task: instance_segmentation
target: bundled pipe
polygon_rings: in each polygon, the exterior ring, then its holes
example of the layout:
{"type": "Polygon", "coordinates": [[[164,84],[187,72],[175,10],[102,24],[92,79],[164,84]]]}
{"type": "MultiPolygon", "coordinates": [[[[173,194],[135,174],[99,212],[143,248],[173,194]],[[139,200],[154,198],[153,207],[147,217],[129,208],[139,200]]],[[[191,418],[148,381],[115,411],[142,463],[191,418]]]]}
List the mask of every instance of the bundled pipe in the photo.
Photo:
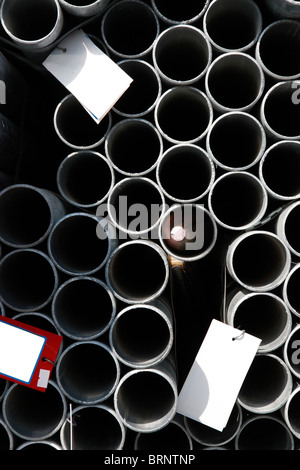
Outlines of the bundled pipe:
{"type": "Polygon", "coordinates": [[[238,2],[231,0],[224,2],[221,0],[214,0],[209,5],[204,15],[203,22],[203,30],[211,43],[215,51],[219,53],[224,53],[232,51],[247,51],[255,45],[262,30],[263,20],[260,9],[254,1],[250,0],[243,0],[238,2]]]}
{"type": "Polygon", "coordinates": [[[109,230],[109,226],[106,221],[104,226],[101,225],[103,219],[94,215],[83,212],[74,212],[63,217],[53,227],[48,237],[48,251],[51,258],[59,270],[72,276],[79,275],[92,275],[101,269],[105,264],[117,241],[112,238],[109,230]]]}
{"type": "Polygon", "coordinates": [[[300,378],[300,359],[299,357],[300,353],[299,348],[300,350],[300,324],[296,324],[290,333],[284,345],[283,354],[284,360],[294,377],[300,378]]]}
{"type": "Polygon", "coordinates": [[[105,153],[112,167],[121,174],[127,176],[143,176],[154,170],[163,151],[163,143],[161,135],[156,128],[150,121],[140,118],[129,118],[120,121],[113,126],[109,132],[105,141],[105,153]]]}
{"type": "Polygon", "coordinates": [[[277,17],[286,18],[300,18],[300,6],[298,1],[296,0],[264,0],[264,2],[267,7],[271,13],[277,17]]]}
{"type": "Polygon", "coordinates": [[[287,247],[279,238],[276,234],[268,231],[261,230],[251,230],[240,235],[228,246],[226,256],[226,264],[228,271],[231,276],[238,284],[251,291],[263,292],[272,290],[281,285],[284,281],[289,272],[291,263],[291,254],[287,247]]]}
{"type": "Polygon", "coordinates": [[[272,292],[250,292],[245,289],[236,290],[227,298],[226,317],[226,321],[230,326],[244,330],[262,340],[257,351],[263,353],[268,353],[277,349],[283,345],[287,339],[291,331],[292,325],[292,318],[291,313],[283,299],[272,292]]]}
{"type": "Polygon", "coordinates": [[[22,249],[11,251],[2,258],[0,264],[0,285],[1,299],[4,304],[14,310],[21,312],[29,312],[41,310],[51,301],[58,284],[58,276],[56,268],[54,264],[51,260],[44,252],[33,249],[22,249]]]}
{"type": "Polygon", "coordinates": [[[2,409],[4,420],[13,434],[25,440],[32,441],[48,439],[54,435],[60,428],[66,417],[67,408],[65,397],[55,382],[50,379],[46,391],[42,393],[36,390],[17,384],[13,384],[7,391],[3,400],[2,409]]]}
{"type": "Polygon", "coordinates": [[[40,244],[46,240],[52,228],[57,221],[66,214],[66,210],[61,200],[51,191],[26,184],[15,184],[7,187],[0,192],[0,217],[1,221],[0,232],[0,240],[7,245],[14,248],[31,248],[40,244]]]}
{"type": "Polygon", "coordinates": [[[106,200],[115,183],[115,177],[113,168],[109,161],[100,153],[90,150],[74,152],[68,155],[60,164],[57,171],[57,185],[60,193],[67,202],[80,209],[84,209],[91,210],[106,200]]]}
{"type": "Polygon", "coordinates": [[[111,0],[59,0],[61,5],[64,10],[72,15],[79,17],[90,17],[98,14],[102,12],[109,4],[111,0]]]}
{"type": "Polygon", "coordinates": [[[291,252],[293,256],[300,257],[300,247],[299,243],[300,237],[299,229],[300,213],[300,201],[295,201],[287,206],[281,213],[278,218],[276,224],[276,232],[279,237],[287,246],[291,252]]]}
{"type": "Polygon", "coordinates": [[[265,152],[259,163],[259,178],[270,196],[274,199],[284,201],[292,201],[299,198],[300,194],[300,174],[299,170],[300,152],[300,142],[292,140],[281,140],[281,141],[273,143],[265,152]]]}
{"type": "Polygon", "coordinates": [[[213,120],[213,111],[211,103],[205,93],[198,89],[192,86],[176,86],[166,90],[159,99],[155,107],[154,114],[155,124],[162,135],[167,141],[174,144],[185,143],[197,143],[206,135],[213,120]]]}
{"type": "Polygon", "coordinates": [[[188,433],[194,441],[204,446],[213,447],[220,447],[232,441],[235,437],[239,431],[242,423],[242,418],[243,418],[241,406],[236,402],[229,417],[228,421],[226,425],[222,431],[217,431],[214,429],[203,424],[199,421],[190,418],[185,416],[184,419],[185,426],[188,433]]]}
{"type": "Polygon", "coordinates": [[[206,93],[211,102],[214,109],[221,113],[233,111],[250,111],[259,100],[263,93],[265,85],[265,81],[263,72],[259,64],[251,55],[241,52],[229,52],[221,55],[214,59],[209,68],[205,76],[205,87],[206,93]]]}
{"type": "Polygon", "coordinates": [[[80,405],[74,408],[72,413],[68,413],[67,417],[62,426],[60,432],[60,439],[63,450],[122,450],[125,442],[126,433],[126,429],[122,422],[112,407],[103,404],[101,405],[94,405],[88,406],[80,405]]]}
{"type": "Polygon", "coordinates": [[[169,359],[166,359],[154,367],[143,369],[133,369],[123,375],[116,389],[114,396],[114,405],[117,413],[125,426],[134,431],[139,432],[151,433],[159,430],[166,426],[175,416],[177,404],[177,387],[175,371],[173,365],[169,359]]]}
{"type": "Polygon", "coordinates": [[[58,451],[63,450],[61,446],[57,443],[55,441],[47,440],[42,440],[40,441],[32,441],[24,442],[15,449],[15,450],[22,451],[28,451],[45,452],[50,453],[58,451]]]}
{"type": "Polygon", "coordinates": [[[2,451],[13,450],[14,446],[15,439],[13,434],[8,426],[3,419],[0,419],[0,450],[2,451]]]}
{"type": "Polygon", "coordinates": [[[44,0],[42,3],[38,0],[28,0],[25,2],[22,0],[3,0],[0,14],[2,27],[9,37],[24,50],[39,49],[47,46],[53,43],[59,36],[62,30],[64,21],[63,17],[63,13],[58,0],[44,0]]]}
{"type": "Polygon", "coordinates": [[[267,415],[255,416],[251,416],[247,418],[242,425],[240,430],[235,440],[235,450],[294,450],[295,445],[293,435],[284,421],[280,418],[271,414],[265,414],[267,415]]]}
{"type": "Polygon", "coordinates": [[[293,377],[285,361],[275,354],[267,353],[256,354],[238,395],[238,402],[244,409],[257,414],[264,414],[271,413],[278,410],[284,406],[288,399],[293,389],[293,377]]]}
{"type": "Polygon", "coordinates": [[[180,260],[190,262],[201,259],[208,255],[212,250],[216,243],[217,237],[217,225],[210,212],[202,204],[175,204],[166,211],[159,226],[159,239],[162,246],[168,255],[180,260]]]}
{"type": "Polygon", "coordinates": [[[69,399],[76,403],[83,405],[94,405],[104,401],[112,395],[119,381],[120,373],[120,368],[119,363],[112,351],[106,344],[98,341],[79,341],[73,343],[64,350],[60,356],[56,366],[56,377],[59,388],[69,399]]]}
{"type": "Polygon", "coordinates": [[[154,11],[160,20],[168,25],[179,24],[191,24],[198,23],[202,19],[203,15],[207,8],[210,0],[201,0],[196,3],[192,0],[187,0],[183,3],[178,4],[171,0],[151,0],[151,5],[154,11]]]}
{"type": "Polygon", "coordinates": [[[287,425],[292,434],[298,439],[300,438],[300,423],[299,406],[300,402],[299,401],[300,397],[299,393],[300,389],[298,385],[297,385],[292,392],[289,397],[282,411],[282,414],[287,425]]]}
{"type": "Polygon", "coordinates": [[[95,149],[103,143],[108,132],[111,127],[112,119],[110,111],[102,119],[99,124],[94,121],[87,111],[76,98],[73,94],[67,94],[57,105],[55,109],[53,118],[54,124],[54,128],[59,139],[67,146],[76,150],[86,150],[95,149]]]}
{"type": "Polygon", "coordinates": [[[110,7],[103,17],[101,24],[101,34],[106,46],[112,55],[121,58],[142,58],[151,52],[155,40],[159,33],[159,22],[152,8],[148,5],[138,0],[121,0],[110,7]]]}
{"type": "Polygon", "coordinates": [[[54,295],[51,307],[52,316],[56,326],[63,334],[72,339],[77,341],[82,340],[94,340],[105,333],[110,327],[116,313],[116,302],[113,295],[104,282],[99,279],[87,276],[77,276],[67,280],[59,286],[54,295]]]}
{"type": "Polygon", "coordinates": [[[110,347],[120,361],[121,362],[131,368],[142,368],[151,367],[163,361],[169,354],[173,345],[174,334],[172,313],[168,307],[162,300],[156,299],[155,301],[143,304],[137,304],[126,307],[119,312],[114,319],[110,328],[109,337],[110,347]]]}
{"type": "Polygon", "coordinates": [[[167,198],[178,203],[192,203],[198,201],[206,196],[210,189],[215,179],[215,167],[213,162],[206,151],[200,147],[194,144],[178,144],[170,147],[162,154],[157,163],[156,170],[156,178],[159,186],[167,198]]]}
{"type": "Polygon", "coordinates": [[[284,283],[282,288],[283,298],[287,305],[291,311],[296,317],[300,318],[300,297],[299,292],[300,270],[300,264],[296,263],[291,269],[285,278],[284,283]]]}
{"type": "Polygon", "coordinates": [[[217,166],[226,171],[244,171],[251,170],[261,159],[266,149],[267,141],[265,131],[262,125],[258,119],[249,113],[232,111],[221,115],[215,119],[207,133],[206,142],[206,149],[209,155],[217,166]]]}
{"type": "Polygon", "coordinates": [[[151,240],[130,240],[118,246],[111,255],[106,264],[105,271],[106,283],[116,297],[126,303],[130,304],[143,303],[152,301],[159,297],[164,291],[167,285],[169,278],[169,267],[167,255],[159,245],[151,240]]]}
{"type": "Polygon", "coordinates": [[[233,171],[235,172],[228,172],[218,177],[211,187],[208,196],[208,205],[210,212],[218,224],[228,230],[246,230],[255,226],[264,217],[268,204],[268,199],[267,192],[259,179],[254,175],[248,172],[233,171]]]}
{"type": "Polygon", "coordinates": [[[144,60],[138,59],[124,59],[117,64],[121,69],[131,77],[133,81],[127,91],[123,94],[112,108],[115,113],[123,118],[139,118],[146,117],[154,108],[161,95],[162,90],[162,86],[160,77],[154,66],[144,60]]]}
{"type": "MultiPolygon", "coordinates": [[[[61,335],[61,331],[58,329],[53,320],[49,315],[39,312],[29,312],[27,313],[20,313],[12,317],[13,319],[35,327],[49,332],[57,335],[61,335]]],[[[61,351],[63,346],[63,341],[58,354],[59,355],[61,351]]]]}
{"type": "Polygon", "coordinates": [[[207,38],[200,29],[190,25],[175,25],[161,32],[154,44],[152,52],[154,66],[165,84],[174,86],[181,85],[191,85],[199,81],[205,74],[212,60],[212,53],[211,46],[207,38]]]}

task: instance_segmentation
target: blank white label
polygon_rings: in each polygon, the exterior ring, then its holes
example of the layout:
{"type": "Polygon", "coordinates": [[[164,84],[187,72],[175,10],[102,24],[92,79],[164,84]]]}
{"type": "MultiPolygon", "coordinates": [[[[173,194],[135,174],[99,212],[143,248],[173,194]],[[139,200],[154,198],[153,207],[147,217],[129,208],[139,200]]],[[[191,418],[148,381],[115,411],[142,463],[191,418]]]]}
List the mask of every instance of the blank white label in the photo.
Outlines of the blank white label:
{"type": "Polygon", "coordinates": [[[46,338],[35,334],[16,326],[0,321],[0,373],[16,380],[24,382],[28,384],[30,382],[46,341],[46,338]]]}

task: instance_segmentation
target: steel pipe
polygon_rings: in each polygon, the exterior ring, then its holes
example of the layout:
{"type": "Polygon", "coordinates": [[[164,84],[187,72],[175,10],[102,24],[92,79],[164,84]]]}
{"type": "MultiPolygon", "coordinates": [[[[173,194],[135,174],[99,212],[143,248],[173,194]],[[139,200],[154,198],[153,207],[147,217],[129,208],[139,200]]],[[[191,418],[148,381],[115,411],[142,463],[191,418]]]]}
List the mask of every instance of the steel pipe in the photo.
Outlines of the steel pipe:
{"type": "Polygon", "coordinates": [[[0,14],[2,27],[7,34],[13,41],[24,49],[39,49],[47,46],[54,42],[59,36],[63,27],[63,14],[58,0],[45,0],[41,3],[39,0],[28,0],[25,2],[22,0],[3,0],[0,14]]]}
{"type": "Polygon", "coordinates": [[[69,147],[76,150],[85,150],[96,149],[103,143],[108,132],[111,127],[112,119],[110,111],[102,119],[99,124],[95,122],[89,114],[73,94],[68,94],[59,102],[55,109],[53,119],[55,132],[60,140],[69,147]]]}
{"type": "Polygon", "coordinates": [[[256,43],[262,30],[263,18],[259,7],[253,0],[243,0],[238,2],[231,0],[224,2],[221,0],[214,0],[209,5],[204,15],[203,22],[203,30],[211,43],[215,51],[223,53],[234,51],[242,52],[251,49],[256,43]]]}
{"type": "Polygon", "coordinates": [[[2,451],[13,450],[14,448],[15,439],[13,434],[10,429],[5,422],[1,418],[0,423],[0,450],[2,451]]]}
{"type": "Polygon", "coordinates": [[[263,353],[268,353],[277,349],[283,345],[287,339],[291,331],[292,325],[292,318],[291,313],[286,304],[280,297],[270,292],[251,292],[244,289],[233,292],[227,299],[226,316],[226,321],[230,326],[244,330],[262,340],[257,351],[263,353]]]}
{"type": "Polygon", "coordinates": [[[268,205],[268,199],[267,192],[259,179],[253,173],[236,171],[234,172],[228,172],[218,177],[211,187],[208,196],[208,205],[210,212],[218,224],[228,230],[246,230],[255,226],[264,216],[268,205]]]}
{"type": "Polygon", "coordinates": [[[205,91],[215,110],[221,113],[233,111],[250,111],[262,96],[265,85],[265,81],[263,72],[259,64],[251,55],[241,52],[229,52],[219,56],[211,63],[205,76],[205,91]]]}
{"type": "Polygon", "coordinates": [[[50,440],[40,440],[42,441],[37,440],[39,441],[25,442],[24,442],[17,447],[16,450],[21,451],[28,451],[45,452],[50,453],[58,451],[63,450],[61,446],[55,442],[50,440]]]}
{"type": "Polygon", "coordinates": [[[277,235],[268,231],[252,230],[238,236],[227,248],[226,261],[227,269],[233,280],[245,288],[251,291],[263,292],[272,290],[281,285],[284,281],[289,272],[291,263],[291,257],[290,252],[286,246],[277,235]]]}
{"type": "Polygon", "coordinates": [[[268,136],[273,140],[296,140],[300,139],[300,106],[298,106],[299,101],[298,99],[299,91],[296,89],[300,87],[300,81],[282,81],[274,84],[265,94],[261,102],[260,111],[260,118],[268,136]]]}
{"type": "Polygon", "coordinates": [[[273,354],[260,353],[255,356],[238,395],[238,402],[244,409],[257,414],[264,414],[271,413],[283,407],[287,401],[293,389],[293,380],[291,372],[285,362],[280,357],[273,354]]]}
{"type": "Polygon", "coordinates": [[[158,299],[154,301],[144,304],[137,304],[126,307],[119,312],[114,319],[109,332],[109,337],[110,347],[117,357],[119,361],[131,368],[142,368],[151,367],[163,361],[169,354],[173,345],[174,338],[172,313],[165,303],[158,299]]]}
{"type": "Polygon", "coordinates": [[[22,439],[30,441],[43,440],[47,439],[53,436],[60,428],[65,419],[67,407],[65,398],[54,381],[50,380],[47,387],[46,391],[42,393],[39,391],[17,384],[13,384],[8,390],[3,400],[2,406],[3,416],[6,423],[12,432],[14,434],[22,439]]]}
{"type": "Polygon", "coordinates": [[[190,25],[176,25],[162,31],[156,40],[153,47],[152,54],[153,63],[161,78],[165,84],[174,86],[181,85],[191,85],[199,81],[205,74],[212,60],[212,51],[211,46],[207,38],[200,29],[190,25]]]}
{"type": "Polygon", "coordinates": [[[58,285],[58,275],[55,266],[47,255],[39,250],[31,249],[22,249],[20,250],[13,250],[3,257],[0,262],[0,294],[2,302],[11,309],[21,312],[30,312],[43,309],[51,300],[58,285]]]}
{"type": "Polygon", "coordinates": [[[194,144],[178,144],[168,148],[161,156],[158,161],[156,168],[156,181],[166,197],[173,201],[180,203],[192,203],[198,201],[207,195],[214,181],[216,173],[214,163],[205,150],[194,144]]]}
{"type": "Polygon", "coordinates": [[[155,107],[154,114],[155,124],[162,135],[167,141],[174,144],[185,143],[194,143],[198,142],[206,135],[213,120],[213,111],[212,106],[206,94],[194,87],[190,86],[176,86],[166,90],[159,99],[155,107]]]}
{"type": "Polygon", "coordinates": [[[266,74],[276,80],[291,80],[300,78],[300,62],[298,54],[300,43],[300,26],[298,21],[291,19],[282,19],[269,24],[262,32],[256,45],[255,54],[256,59],[266,74]]]}
{"type": "Polygon", "coordinates": [[[72,339],[77,341],[82,340],[94,340],[105,333],[109,329],[116,314],[116,302],[113,295],[104,282],[96,278],[85,276],[77,276],[67,280],[59,286],[55,293],[52,301],[51,310],[52,316],[56,326],[63,334],[72,339]]]}
{"type": "Polygon", "coordinates": [[[112,239],[110,235],[109,229],[104,228],[100,233],[104,235],[100,238],[98,229],[102,219],[91,214],[80,212],[74,212],[60,219],[54,226],[48,237],[48,251],[51,258],[59,270],[72,276],[79,275],[92,275],[101,269],[105,264],[117,241],[112,239]]]}
{"type": "Polygon", "coordinates": [[[239,431],[241,426],[243,417],[242,412],[241,406],[236,402],[229,417],[228,421],[226,425],[222,431],[217,431],[214,429],[201,423],[202,422],[184,416],[184,422],[188,433],[193,440],[202,445],[212,447],[218,446],[219,447],[224,445],[232,441],[235,437],[239,431]]]}
{"type": "Polygon", "coordinates": [[[297,0],[264,0],[265,5],[272,14],[277,17],[286,18],[300,18],[300,8],[299,1],[297,0]]]}
{"type": "Polygon", "coordinates": [[[140,58],[144,57],[151,52],[154,42],[159,33],[159,22],[152,8],[144,2],[137,0],[121,0],[110,7],[103,17],[101,24],[101,33],[104,41],[111,54],[123,58],[140,58]]]}
{"type": "Polygon", "coordinates": [[[294,439],[292,434],[285,422],[272,414],[267,414],[265,415],[248,417],[244,422],[235,440],[235,450],[294,450],[294,439]]]}
{"type": "MultiPolygon", "coordinates": [[[[37,312],[29,312],[27,313],[20,313],[11,317],[15,320],[17,320],[34,327],[39,328],[57,335],[61,335],[61,331],[58,329],[53,320],[49,315],[43,313],[37,312]]],[[[63,346],[62,342],[58,355],[59,355],[63,346]]]]}
{"type": "Polygon", "coordinates": [[[104,10],[109,4],[111,0],[59,0],[62,8],[67,12],[77,17],[90,17],[98,14],[104,11],[104,10]]]}
{"type": "Polygon", "coordinates": [[[108,160],[114,169],[119,173],[126,176],[143,176],[154,170],[161,155],[163,150],[163,143],[161,135],[156,128],[151,122],[141,118],[130,118],[121,120],[112,127],[105,140],[105,153],[108,160]]]}
{"type": "Polygon", "coordinates": [[[119,381],[120,375],[120,367],[117,359],[108,346],[104,343],[97,341],[79,341],[73,343],[64,350],[60,356],[56,366],[56,377],[58,385],[63,394],[74,402],[84,405],[93,405],[104,401],[112,395],[119,381]]]}
{"type": "Polygon", "coordinates": [[[64,450],[122,450],[125,443],[126,429],[114,410],[110,406],[104,405],[84,406],[76,406],[72,412],[72,415],[69,413],[60,431],[60,436],[61,444],[64,450]]]}
{"type": "Polygon", "coordinates": [[[125,426],[134,431],[139,432],[151,433],[159,430],[166,426],[175,416],[177,404],[177,386],[175,372],[171,363],[167,358],[164,361],[157,365],[150,368],[130,370],[121,378],[114,395],[114,403],[116,411],[125,426]]]}
{"type": "Polygon", "coordinates": [[[209,4],[209,0],[201,0],[196,3],[192,0],[187,0],[183,3],[178,4],[171,0],[151,0],[151,5],[154,11],[160,20],[169,25],[172,24],[191,24],[196,23],[201,19],[209,4]]]}
{"type": "Polygon", "coordinates": [[[300,238],[299,228],[300,214],[300,201],[295,201],[284,209],[279,216],[276,223],[276,232],[279,237],[287,246],[293,255],[299,258],[300,256],[300,246],[299,242],[300,238]]]}
{"type": "Polygon", "coordinates": [[[300,325],[296,324],[293,328],[288,337],[284,345],[283,350],[283,358],[289,369],[292,373],[294,377],[300,378],[300,365],[299,367],[300,361],[299,357],[300,341],[300,325]]]}
{"type": "Polygon", "coordinates": [[[167,256],[162,248],[156,243],[150,240],[132,240],[123,243],[114,250],[106,264],[105,271],[106,283],[116,297],[126,303],[130,304],[143,303],[152,301],[159,297],[165,290],[169,277],[169,268],[167,256]],[[152,275],[155,271],[155,276],[152,275]]]}
{"type": "Polygon", "coordinates": [[[24,184],[15,184],[7,187],[0,192],[0,217],[1,221],[0,232],[0,240],[7,245],[14,248],[31,248],[40,244],[46,240],[52,228],[57,221],[66,214],[66,209],[63,203],[53,192],[30,185],[24,184]]]}
{"type": "Polygon", "coordinates": [[[57,170],[56,180],[59,191],[62,196],[67,202],[76,207],[82,209],[92,209],[104,202],[107,198],[115,183],[115,176],[113,167],[110,163],[101,153],[93,151],[83,151],[70,153],[60,164],[57,170]]]}
{"type": "Polygon", "coordinates": [[[261,159],[266,149],[267,141],[265,131],[262,125],[258,119],[249,113],[232,111],[221,115],[214,120],[208,131],[206,139],[206,149],[209,155],[217,166],[226,171],[242,171],[251,170],[261,159]]]}
{"type": "Polygon", "coordinates": [[[177,204],[170,207],[166,212],[163,217],[159,227],[159,239],[162,246],[167,254],[179,260],[189,262],[195,261],[205,257],[212,251],[217,239],[217,225],[210,213],[203,205],[197,204],[177,204]]]}
{"type": "Polygon", "coordinates": [[[300,173],[299,169],[300,153],[300,141],[282,140],[268,147],[259,163],[259,178],[270,196],[275,199],[283,201],[292,201],[300,197],[300,173]]]}
{"type": "Polygon", "coordinates": [[[298,317],[300,317],[300,300],[299,291],[298,287],[300,279],[300,263],[298,263],[292,267],[290,271],[285,278],[282,290],[283,294],[283,298],[291,311],[294,314],[298,317]]]}
{"type": "Polygon", "coordinates": [[[131,77],[133,81],[130,86],[122,96],[121,96],[112,109],[115,113],[123,118],[140,118],[145,117],[153,110],[161,95],[162,90],[162,86],[160,77],[154,66],[144,60],[132,59],[126,59],[116,63],[120,68],[131,77]]]}
{"type": "Polygon", "coordinates": [[[300,390],[298,384],[289,397],[283,409],[282,413],[285,421],[288,427],[294,436],[298,439],[300,438],[300,425],[299,406],[300,402],[299,401],[300,397],[299,392],[300,390]]]}

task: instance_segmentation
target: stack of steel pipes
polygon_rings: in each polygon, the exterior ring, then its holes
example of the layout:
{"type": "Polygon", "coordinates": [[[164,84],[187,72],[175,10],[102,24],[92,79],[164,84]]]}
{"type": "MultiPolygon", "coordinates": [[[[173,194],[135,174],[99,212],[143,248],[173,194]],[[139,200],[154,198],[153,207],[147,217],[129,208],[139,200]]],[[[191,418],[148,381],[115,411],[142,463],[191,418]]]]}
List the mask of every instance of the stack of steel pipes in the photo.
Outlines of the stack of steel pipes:
{"type": "Polygon", "coordinates": [[[60,335],[63,339],[46,392],[42,393],[1,378],[0,450],[139,450],[188,452],[194,450],[300,450],[300,325],[300,229],[300,2],[291,0],[1,0],[0,77],[6,87],[6,104],[1,104],[0,185],[0,314],[60,335]],[[213,318],[260,338],[261,343],[243,383],[226,427],[221,432],[177,412],[179,392],[213,318]],[[128,89],[97,125],[76,98],[42,67],[42,60],[75,28],[82,28],[92,41],[134,80],[128,89]]]}

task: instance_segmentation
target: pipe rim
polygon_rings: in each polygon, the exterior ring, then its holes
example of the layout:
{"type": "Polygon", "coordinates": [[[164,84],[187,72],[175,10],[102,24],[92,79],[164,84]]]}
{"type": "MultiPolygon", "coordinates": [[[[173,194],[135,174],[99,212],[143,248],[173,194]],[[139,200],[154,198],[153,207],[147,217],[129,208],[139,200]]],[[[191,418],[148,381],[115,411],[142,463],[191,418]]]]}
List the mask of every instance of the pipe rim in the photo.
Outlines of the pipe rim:
{"type": "Polygon", "coordinates": [[[191,18],[186,20],[173,20],[163,15],[158,8],[155,0],[151,0],[151,5],[155,13],[158,17],[158,18],[164,22],[172,25],[183,24],[192,24],[201,19],[201,18],[208,7],[209,3],[210,0],[205,0],[205,4],[204,4],[203,8],[198,14],[191,18]]]}
{"type": "Polygon", "coordinates": [[[298,383],[296,386],[296,387],[291,393],[287,401],[284,406],[283,411],[283,416],[286,423],[289,429],[294,436],[298,439],[300,438],[300,430],[298,431],[296,431],[294,426],[293,426],[289,417],[289,407],[291,403],[291,402],[295,396],[297,394],[300,392],[300,388],[298,383]]]}
{"type": "Polygon", "coordinates": [[[300,317],[300,311],[297,311],[293,305],[291,305],[289,298],[287,294],[287,290],[289,282],[291,278],[298,269],[300,269],[300,263],[298,263],[294,266],[293,266],[287,275],[284,281],[282,290],[283,298],[288,307],[294,315],[295,314],[299,319],[300,317]]]}
{"type": "Polygon", "coordinates": [[[287,220],[291,212],[300,205],[300,201],[295,201],[282,211],[278,218],[276,226],[276,232],[277,234],[288,247],[292,254],[293,254],[298,257],[300,257],[300,251],[297,251],[290,243],[286,235],[285,226],[287,220]]]}
{"type": "Polygon", "coordinates": [[[62,0],[58,0],[63,8],[70,13],[75,16],[85,17],[89,17],[97,14],[101,12],[107,6],[110,1],[111,0],[90,0],[90,4],[80,6],[72,3],[71,1],[62,0]]]}
{"type": "MultiPolygon", "coordinates": [[[[193,450],[193,442],[184,425],[177,421],[176,416],[168,423],[167,427],[168,426],[171,424],[178,427],[183,433],[184,436],[187,440],[188,444],[188,448],[189,450],[193,450]]],[[[145,436],[145,433],[139,432],[136,435],[134,442],[134,450],[142,450],[144,449],[139,449],[139,439],[144,436],[145,436]]]]}
{"type": "Polygon", "coordinates": [[[300,327],[299,323],[298,325],[297,323],[291,331],[284,345],[283,350],[283,357],[286,364],[293,376],[294,377],[300,378],[300,372],[296,372],[298,371],[293,367],[289,358],[288,350],[289,344],[294,335],[299,331],[300,327]]]}

